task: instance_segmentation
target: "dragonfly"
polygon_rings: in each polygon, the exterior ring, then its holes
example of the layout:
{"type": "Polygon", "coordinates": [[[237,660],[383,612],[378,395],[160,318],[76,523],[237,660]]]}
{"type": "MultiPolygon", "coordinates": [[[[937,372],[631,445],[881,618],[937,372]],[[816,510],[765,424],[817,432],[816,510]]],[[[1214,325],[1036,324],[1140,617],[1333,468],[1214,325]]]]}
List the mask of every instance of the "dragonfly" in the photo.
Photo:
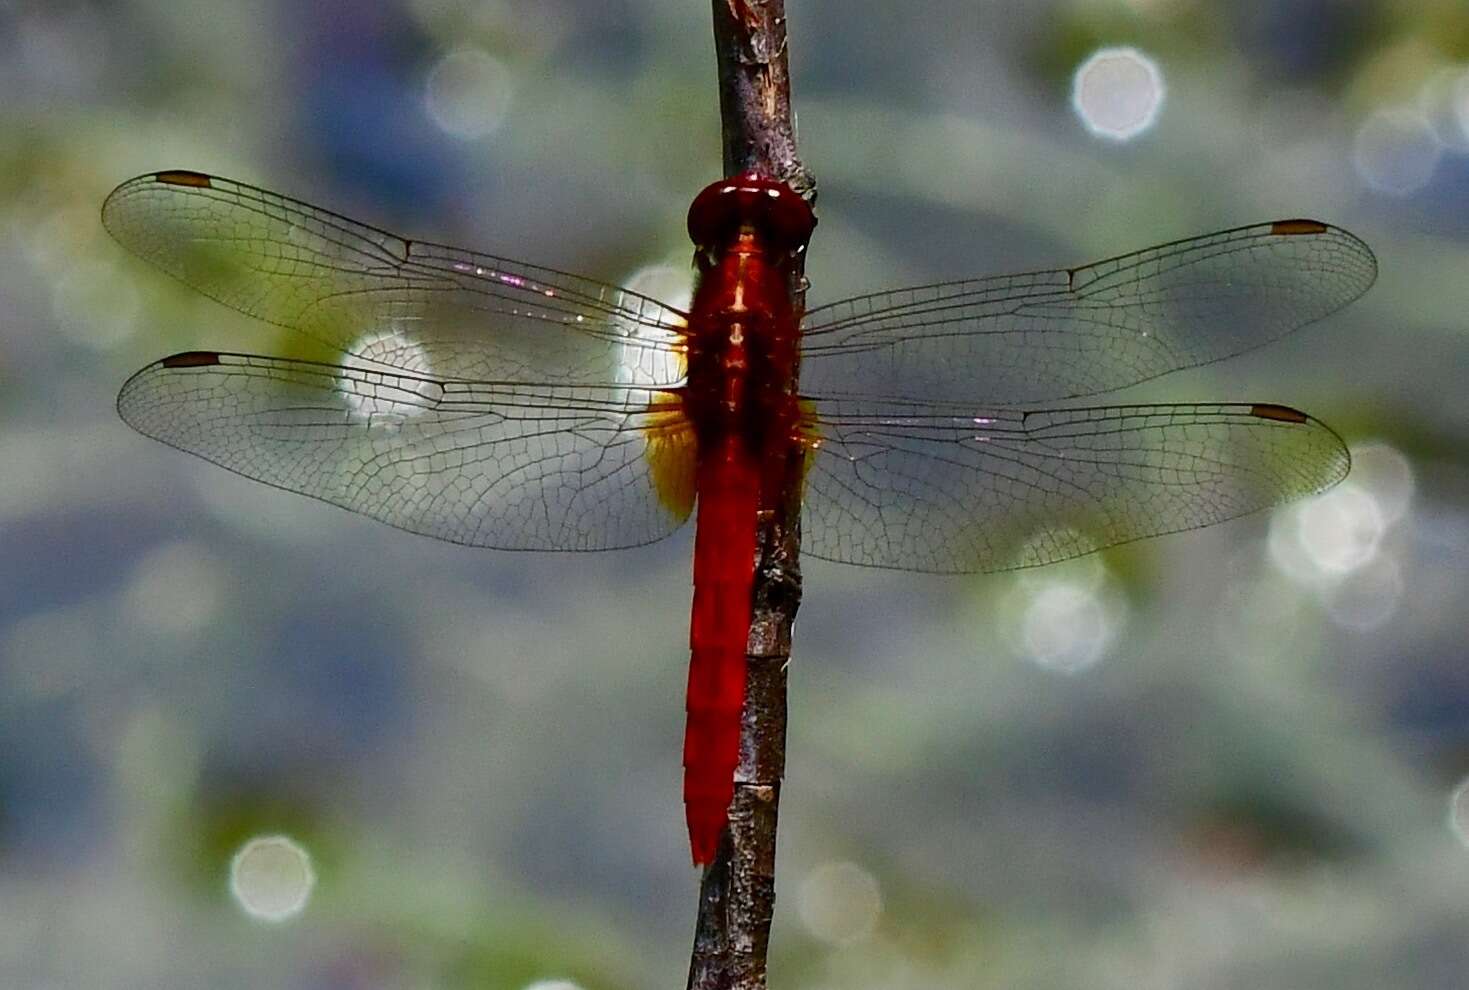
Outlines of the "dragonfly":
{"type": "Polygon", "coordinates": [[[1108,403],[1103,394],[1252,350],[1325,317],[1365,293],[1377,275],[1372,251],[1348,231],[1310,219],[1277,220],[1180,240],[1079,266],[873,292],[801,312],[791,291],[816,221],[808,204],[785,183],[753,172],[717,181],[697,195],[688,214],[696,287],[686,310],[612,284],[515,260],[404,237],[245,183],[186,170],[145,173],[114,189],[103,206],[103,224],[124,247],[225,306],[293,332],[309,353],[289,358],[223,351],[184,351],[146,366],[123,385],[116,406],[133,429],[259,482],[320,499],[411,532],[480,548],[593,552],[646,544],[669,536],[696,513],[683,797],[694,864],[713,861],[734,789],[759,513],[774,508],[790,468],[800,480],[800,525],[806,554],[848,564],[950,575],[1040,566],[1146,537],[1197,529],[1327,489],[1346,475],[1351,460],[1341,437],[1309,414],[1272,402],[1108,403]]]}

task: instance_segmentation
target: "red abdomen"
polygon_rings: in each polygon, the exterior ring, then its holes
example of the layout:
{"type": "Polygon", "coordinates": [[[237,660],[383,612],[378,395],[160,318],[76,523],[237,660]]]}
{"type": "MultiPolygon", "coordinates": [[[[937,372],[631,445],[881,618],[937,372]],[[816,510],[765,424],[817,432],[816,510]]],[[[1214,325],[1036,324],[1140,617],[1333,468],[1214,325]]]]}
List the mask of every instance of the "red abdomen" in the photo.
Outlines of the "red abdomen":
{"type": "Polygon", "coordinates": [[[687,695],[687,721],[684,748],[684,799],[694,863],[702,865],[713,860],[733,793],[734,774],[739,760],[740,720],[745,691],[745,652],[750,621],[760,483],[759,472],[736,435],[702,458],[698,481],[699,503],[693,580],[694,588],[690,640],[691,654],[687,695]]]}

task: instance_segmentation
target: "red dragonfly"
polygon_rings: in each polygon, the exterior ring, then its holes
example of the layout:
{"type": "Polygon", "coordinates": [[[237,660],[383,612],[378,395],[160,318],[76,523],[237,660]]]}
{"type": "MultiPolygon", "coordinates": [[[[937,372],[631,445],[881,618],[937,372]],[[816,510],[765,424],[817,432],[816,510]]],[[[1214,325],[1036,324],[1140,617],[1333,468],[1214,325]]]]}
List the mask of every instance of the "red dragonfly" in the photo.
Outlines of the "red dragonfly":
{"type": "Polygon", "coordinates": [[[697,196],[688,215],[698,281],[688,313],[614,285],[508,259],[402,237],[246,184],[184,170],[141,175],[115,189],[102,208],[105,227],[127,248],[226,306],[304,335],[336,357],[334,362],[211,351],[182,352],[141,369],[120,390],[119,413],[136,430],[258,481],[327,501],[410,531],[474,547],[587,551],[642,545],[673,533],[697,507],[684,795],[694,863],[712,860],[733,794],[758,515],[794,457],[803,471],[802,526],[805,552],[839,562],[939,573],[987,572],[1045,564],[1148,536],[1195,529],[1325,489],[1346,475],[1350,456],[1338,435],[1301,411],[1270,403],[1100,404],[1076,401],[1250,350],[1332,313],[1366,291],[1377,273],[1372,252],[1349,232],[1312,220],[1286,220],[1226,230],[1076,267],[878,292],[796,313],[788,286],[816,221],[806,203],[785,184],[751,173],[714,183],[697,196]]]}

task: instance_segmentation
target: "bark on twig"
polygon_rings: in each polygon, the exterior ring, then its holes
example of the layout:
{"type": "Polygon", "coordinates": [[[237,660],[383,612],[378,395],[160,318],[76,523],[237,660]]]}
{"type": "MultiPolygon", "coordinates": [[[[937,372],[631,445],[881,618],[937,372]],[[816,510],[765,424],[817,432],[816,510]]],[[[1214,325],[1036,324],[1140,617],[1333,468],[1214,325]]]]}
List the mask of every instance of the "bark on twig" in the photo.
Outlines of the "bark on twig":
{"type": "Polygon", "coordinates": [[[723,162],[727,176],[752,168],[784,181],[814,205],[816,181],[797,156],[787,52],[785,0],[713,0],[714,35],[717,59],[723,138],[723,162]]]}
{"type": "MultiPolygon", "coordinates": [[[[765,990],[766,960],[773,911],[776,826],[786,742],[786,670],[790,655],[793,621],[802,596],[799,563],[799,493],[801,457],[793,454],[787,467],[784,506],[761,517],[751,627],[748,641],[746,701],[742,715],[741,757],[726,831],[716,858],[703,874],[688,990],[765,990]]],[[[717,56],[726,176],[751,169],[782,180],[814,204],[816,182],[798,158],[791,110],[784,0],[713,0],[714,36],[717,56]]],[[[798,264],[791,290],[797,313],[804,309],[804,280],[798,264]]]]}

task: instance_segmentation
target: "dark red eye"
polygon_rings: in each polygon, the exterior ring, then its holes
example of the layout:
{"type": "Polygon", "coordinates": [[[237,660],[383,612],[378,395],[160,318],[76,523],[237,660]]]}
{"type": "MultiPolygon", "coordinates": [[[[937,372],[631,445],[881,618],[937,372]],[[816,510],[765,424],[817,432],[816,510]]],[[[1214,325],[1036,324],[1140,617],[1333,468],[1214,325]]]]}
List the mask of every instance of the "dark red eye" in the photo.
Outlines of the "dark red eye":
{"type": "Polygon", "coordinates": [[[760,228],[775,245],[787,250],[797,250],[806,244],[817,221],[807,203],[786,184],[754,172],[747,172],[712,184],[698,194],[690,208],[688,222],[689,235],[696,245],[709,246],[727,238],[734,228],[747,224],[760,228]]]}

